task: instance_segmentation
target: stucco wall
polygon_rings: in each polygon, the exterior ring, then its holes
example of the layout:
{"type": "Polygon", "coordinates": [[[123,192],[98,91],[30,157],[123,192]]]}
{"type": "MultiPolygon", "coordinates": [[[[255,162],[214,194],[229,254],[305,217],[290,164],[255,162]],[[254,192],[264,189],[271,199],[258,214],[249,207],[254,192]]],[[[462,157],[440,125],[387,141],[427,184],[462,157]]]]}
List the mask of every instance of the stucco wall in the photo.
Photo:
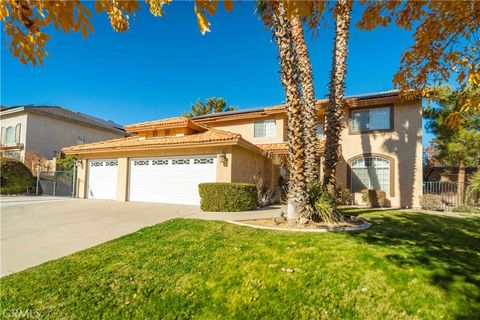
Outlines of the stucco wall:
{"type": "Polygon", "coordinates": [[[259,119],[251,119],[241,120],[233,122],[229,122],[209,123],[208,125],[219,129],[232,132],[241,134],[243,138],[255,144],[280,143],[286,141],[286,131],[285,127],[286,123],[286,117],[282,115],[271,115],[271,116],[259,119]],[[262,120],[275,120],[276,126],[276,132],[275,136],[269,137],[254,137],[254,122],[262,120]]]}
{"type": "MultiPolygon", "coordinates": [[[[19,124],[21,125],[20,138],[20,142],[24,145],[22,150],[20,152],[20,157],[22,161],[25,156],[25,149],[27,145],[26,140],[27,119],[27,115],[24,111],[20,113],[2,116],[0,120],[1,126],[4,130],[2,130],[2,135],[6,129],[11,126],[14,128],[19,124]]],[[[4,144],[5,140],[5,136],[1,136],[1,143],[4,144]]]]}
{"type": "Polygon", "coordinates": [[[240,147],[233,147],[232,175],[231,182],[255,183],[259,179],[263,179],[264,183],[272,190],[276,189],[278,182],[278,174],[279,168],[273,165],[273,164],[270,160],[259,154],[240,147]]]}
{"type": "Polygon", "coordinates": [[[188,156],[205,155],[217,155],[217,182],[228,182],[232,181],[232,146],[219,146],[217,147],[191,148],[179,148],[167,150],[119,151],[85,154],[79,155],[82,160],[83,168],[78,167],[78,176],[77,183],[78,187],[77,196],[81,198],[86,198],[85,189],[88,183],[88,168],[87,161],[97,159],[118,159],[117,194],[117,201],[126,201],[128,197],[128,189],[129,161],[131,158],[154,157],[188,156]],[[223,154],[228,158],[226,164],[222,164],[219,160],[218,155],[223,154]]]}
{"type": "MultiPolygon", "coordinates": [[[[393,130],[389,132],[357,134],[349,134],[348,129],[348,123],[349,119],[346,113],[344,119],[346,128],[342,134],[342,160],[338,167],[338,181],[343,185],[350,188],[347,184],[349,160],[357,156],[364,154],[369,154],[384,155],[393,158],[394,166],[393,176],[394,182],[394,197],[389,197],[392,206],[411,207],[419,207],[419,197],[422,193],[423,180],[422,167],[422,122],[421,101],[403,104],[396,104],[394,108],[393,123],[393,130]]],[[[355,200],[360,202],[360,195],[356,194],[355,200]]]]}
{"type": "Polygon", "coordinates": [[[26,139],[26,152],[30,151],[34,152],[38,155],[50,158],[56,157],[54,152],[59,152],[64,147],[77,145],[78,136],[85,136],[85,142],[88,143],[118,138],[123,136],[115,133],[81,125],[35,114],[29,113],[27,122],[26,139]]]}
{"type": "Polygon", "coordinates": [[[76,193],[77,197],[82,198],[86,198],[87,175],[87,167],[88,163],[87,160],[83,159],[77,166],[77,174],[76,189],[76,193]]]}

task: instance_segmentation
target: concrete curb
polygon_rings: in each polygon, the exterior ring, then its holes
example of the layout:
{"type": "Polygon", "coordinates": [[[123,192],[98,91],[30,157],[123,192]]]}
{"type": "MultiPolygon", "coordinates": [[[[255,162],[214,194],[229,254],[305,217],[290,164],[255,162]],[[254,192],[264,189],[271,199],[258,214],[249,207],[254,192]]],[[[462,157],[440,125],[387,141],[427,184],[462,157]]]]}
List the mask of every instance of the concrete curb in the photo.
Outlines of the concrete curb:
{"type": "Polygon", "coordinates": [[[371,227],[371,223],[363,220],[363,224],[355,227],[337,227],[329,229],[299,229],[279,228],[264,226],[258,226],[230,220],[223,220],[232,224],[248,227],[256,229],[272,230],[279,231],[304,232],[322,233],[331,232],[348,232],[363,231],[368,229],[371,227]]]}

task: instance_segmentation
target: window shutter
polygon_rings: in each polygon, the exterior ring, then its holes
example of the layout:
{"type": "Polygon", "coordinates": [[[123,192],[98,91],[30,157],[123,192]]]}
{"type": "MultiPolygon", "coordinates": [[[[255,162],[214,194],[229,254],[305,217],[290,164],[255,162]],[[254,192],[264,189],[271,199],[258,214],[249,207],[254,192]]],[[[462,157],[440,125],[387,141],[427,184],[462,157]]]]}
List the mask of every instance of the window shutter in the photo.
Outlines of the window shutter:
{"type": "Polygon", "coordinates": [[[1,129],[0,143],[3,144],[5,143],[5,127],[2,126],[1,129]]]}

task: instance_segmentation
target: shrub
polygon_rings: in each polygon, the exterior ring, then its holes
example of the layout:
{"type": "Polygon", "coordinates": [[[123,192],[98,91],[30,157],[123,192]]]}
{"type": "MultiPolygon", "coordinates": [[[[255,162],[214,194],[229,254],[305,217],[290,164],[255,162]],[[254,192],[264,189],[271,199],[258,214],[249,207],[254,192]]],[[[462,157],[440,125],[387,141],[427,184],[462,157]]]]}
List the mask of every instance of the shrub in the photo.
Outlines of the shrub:
{"type": "Polygon", "coordinates": [[[442,204],[442,197],[439,195],[429,194],[425,194],[421,196],[420,197],[420,204],[422,209],[427,210],[439,211],[442,210],[443,205],[442,204]]]}
{"type": "Polygon", "coordinates": [[[256,184],[236,183],[201,183],[199,186],[199,193],[201,198],[201,202],[200,206],[203,211],[222,212],[233,212],[255,210],[257,207],[257,200],[258,198],[256,184]]]}
{"type": "Polygon", "coordinates": [[[386,193],[384,191],[375,189],[366,189],[362,190],[362,201],[368,205],[368,206],[376,208],[388,206],[388,202],[386,197],[386,193]]]}
{"type": "Polygon", "coordinates": [[[27,190],[33,191],[35,188],[35,180],[31,172],[22,162],[15,160],[4,158],[0,158],[0,194],[8,194],[23,193],[29,191],[27,190]]]}
{"type": "Polygon", "coordinates": [[[473,206],[478,205],[480,204],[480,171],[477,171],[473,176],[471,180],[470,181],[470,185],[467,187],[466,191],[465,202],[469,205],[473,206]]]}
{"type": "Polygon", "coordinates": [[[349,205],[353,203],[353,196],[349,189],[348,189],[340,186],[335,189],[335,200],[337,205],[349,205]]]}
{"type": "Polygon", "coordinates": [[[336,207],[338,200],[336,197],[336,189],[333,195],[325,189],[320,182],[316,182],[309,185],[308,190],[308,196],[307,201],[309,205],[310,211],[310,218],[316,221],[320,221],[332,224],[343,220],[342,214],[338,211],[336,207]]]}
{"type": "Polygon", "coordinates": [[[263,178],[259,178],[254,180],[256,185],[258,198],[257,200],[257,204],[259,207],[263,207],[268,206],[274,203],[276,199],[275,198],[275,192],[270,189],[264,182],[263,178]]]}
{"type": "Polygon", "coordinates": [[[67,170],[65,171],[73,170],[73,169],[75,165],[75,160],[76,160],[75,156],[71,155],[64,155],[60,158],[57,158],[56,161],[57,170],[67,170]]]}

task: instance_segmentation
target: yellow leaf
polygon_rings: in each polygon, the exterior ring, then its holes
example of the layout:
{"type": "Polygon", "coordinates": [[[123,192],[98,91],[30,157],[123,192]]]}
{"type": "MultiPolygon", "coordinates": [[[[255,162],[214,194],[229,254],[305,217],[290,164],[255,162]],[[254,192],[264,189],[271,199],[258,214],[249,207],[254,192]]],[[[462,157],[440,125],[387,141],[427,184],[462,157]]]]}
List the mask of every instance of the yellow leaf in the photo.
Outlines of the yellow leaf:
{"type": "Polygon", "coordinates": [[[233,0],[224,0],[223,3],[224,3],[224,7],[227,12],[231,12],[233,9],[233,0]]]}
{"type": "Polygon", "coordinates": [[[88,35],[88,31],[86,26],[84,24],[81,29],[83,38],[86,39],[88,35]]]}
{"type": "Polygon", "coordinates": [[[206,32],[210,32],[210,27],[209,29],[210,24],[209,22],[202,11],[198,10],[197,6],[195,4],[194,10],[197,16],[197,20],[200,31],[203,36],[206,32]]]}

